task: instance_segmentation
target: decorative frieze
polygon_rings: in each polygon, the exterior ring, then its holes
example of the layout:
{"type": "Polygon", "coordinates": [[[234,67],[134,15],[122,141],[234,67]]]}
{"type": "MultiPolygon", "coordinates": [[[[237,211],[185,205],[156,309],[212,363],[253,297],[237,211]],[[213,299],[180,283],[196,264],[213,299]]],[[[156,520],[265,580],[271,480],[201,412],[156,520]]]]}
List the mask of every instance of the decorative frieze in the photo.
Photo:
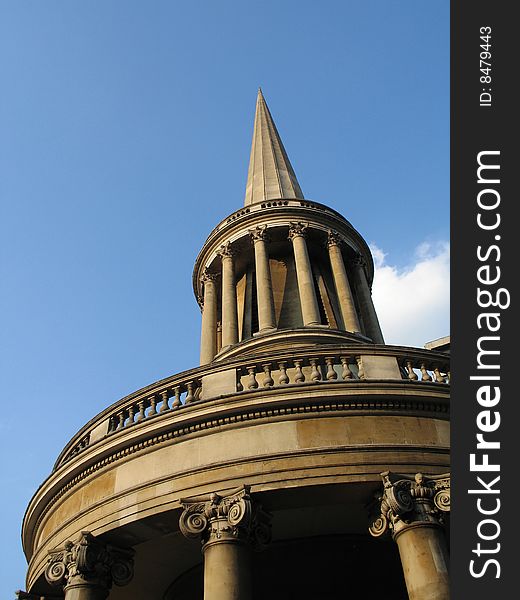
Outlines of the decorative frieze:
{"type": "Polygon", "coordinates": [[[450,511],[450,475],[428,476],[418,472],[414,477],[385,472],[382,474],[383,484],[383,493],[378,499],[380,503],[380,514],[369,528],[371,535],[378,537],[390,531],[394,538],[409,527],[425,526],[439,526],[443,524],[445,515],[450,511]]]}
{"type": "Polygon", "coordinates": [[[104,543],[89,532],[82,532],[79,540],[75,543],[67,541],[64,547],[51,553],[48,562],[45,572],[45,576],[48,582],[53,585],[61,585],[65,587],[91,587],[102,588],[108,592],[113,583],[120,586],[125,585],[130,582],[133,576],[133,550],[120,548],[104,543]]]}

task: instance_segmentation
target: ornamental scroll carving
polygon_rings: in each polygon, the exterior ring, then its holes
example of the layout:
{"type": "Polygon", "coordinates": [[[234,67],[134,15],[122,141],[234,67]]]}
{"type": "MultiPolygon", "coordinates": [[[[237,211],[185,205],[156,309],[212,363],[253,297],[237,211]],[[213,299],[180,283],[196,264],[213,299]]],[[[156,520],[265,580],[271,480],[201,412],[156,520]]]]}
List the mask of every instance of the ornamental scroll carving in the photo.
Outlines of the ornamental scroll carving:
{"type": "Polygon", "coordinates": [[[120,586],[125,585],[130,582],[133,576],[133,550],[120,548],[104,543],[89,532],[82,532],[79,540],[75,543],[67,541],[61,549],[51,552],[45,572],[45,576],[48,582],[53,585],[88,584],[105,587],[108,591],[113,583],[120,586]]]}
{"type": "Polygon", "coordinates": [[[450,511],[450,475],[428,476],[418,472],[414,477],[386,472],[381,474],[383,481],[383,493],[378,499],[380,506],[380,513],[369,528],[371,536],[378,537],[389,531],[395,536],[409,526],[422,524],[438,526],[443,524],[445,515],[450,511]]]}
{"type": "Polygon", "coordinates": [[[244,486],[223,497],[215,493],[196,499],[181,499],[181,504],[184,509],[179,521],[179,527],[184,536],[191,539],[200,538],[204,547],[208,543],[219,541],[226,542],[240,541],[250,542],[253,548],[259,550],[266,546],[271,540],[270,515],[262,509],[261,505],[250,497],[250,486],[244,486]]]}

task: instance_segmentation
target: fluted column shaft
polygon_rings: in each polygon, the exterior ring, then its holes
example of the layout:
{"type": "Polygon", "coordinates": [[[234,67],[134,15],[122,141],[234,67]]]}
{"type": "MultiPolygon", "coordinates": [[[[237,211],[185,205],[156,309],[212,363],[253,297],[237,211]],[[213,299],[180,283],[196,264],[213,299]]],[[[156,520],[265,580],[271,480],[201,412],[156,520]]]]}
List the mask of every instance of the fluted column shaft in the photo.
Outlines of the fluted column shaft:
{"type": "Polygon", "coordinates": [[[360,258],[353,260],[353,270],[355,281],[355,289],[356,289],[365,327],[366,336],[372,339],[374,343],[384,344],[384,341],[378,318],[374,306],[364,267],[364,261],[360,258]]]}
{"type": "Polygon", "coordinates": [[[202,277],[204,288],[204,297],[202,317],[201,334],[200,363],[202,365],[210,363],[215,356],[217,345],[217,296],[215,275],[206,273],[202,277]]]}
{"type": "Polygon", "coordinates": [[[271,276],[267,246],[267,240],[266,227],[257,226],[256,229],[250,232],[254,245],[257,297],[258,313],[259,333],[275,329],[276,325],[274,302],[271,276]]]}
{"type": "Polygon", "coordinates": [[[413,480],[410,476],[400,476],[386,472],[382,474],[384,491],[381,497],[381,513],[370,529],[371,534],[377,537],[389,530],[398,547],[409,598],[411,600],[449,600],[448,550],[442,525],[444,514],[450,511],[450,475],[426,476],[418,472],[413,480]]]}
{"type": "Polygon", "coordinates": [[[320,325],[321,321],[319,311],[315,290],[313,275],[305,238],[306,230],[306,226],[299,223],[292,223],[289,232],[289,238],[292,240],[301,308],[304,326],[320,325]]]}
{"type": "Polygon", "coordinates": [[[339,236],[333,232],[329,232],[328,239],[328,248],[330,261],[341,313],[346,331],[357,333],[361,331],[352,293],[349,283],[341,251],[340,243],[341,243],[339,236]]]}
{"type": "Polygon", "coordinates": [[[248,486],[243,486],[224,496],[214,493],[202,498],[186,499],[181,500],[184,510],[180,517],[179,526],[182,533],[189,538],[197,538],[201,540],[204,559],[204,600],[252,600],[251,568],[251,546],[261,547],[270,541],[270,526],[267,513],[263,512],[260,505],[251,499],[248,486]]]}
{"type": "Polygon", "coordinates": [[[238,321],[237,302],[233,252],[230,248],[229,244],[222,247],[219,253],[222,263],[222,348],[238,343],[238,321]]]}

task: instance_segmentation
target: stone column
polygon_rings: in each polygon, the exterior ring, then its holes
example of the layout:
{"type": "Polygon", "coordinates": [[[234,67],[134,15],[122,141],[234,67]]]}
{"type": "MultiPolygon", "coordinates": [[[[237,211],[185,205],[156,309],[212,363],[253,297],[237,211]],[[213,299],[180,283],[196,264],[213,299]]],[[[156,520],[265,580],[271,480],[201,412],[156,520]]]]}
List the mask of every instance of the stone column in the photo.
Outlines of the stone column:
{"type": "Polygon", "coordinates": [[[332,272],[334,280],[340,308],[345,328],[348,332],[360,333],[361,330],[357,314],[341,251],[341,239],[338,233],[329,230],[327,243],[332,272]]]}
{"type": "Polygon", "coordinates": [[[129,583],[133,575],[133,550],[120,548],[104,543],[88,532],[82,532],[79,540],[75,543],[69,541],[65,543],[64,547],[51,553],[45,573],[45,577],[50,584],[63,586],[66,600],[106,600],[113,583],[120,586],[129,583]]]}
{"type": "Polygon", "coordinates": [[[419,473],[413,477],[386,472],[382,474],[384,490],[380,499],[380,514],[369,529],[373,537],[379,537],[389,530],[398,546],[407,588],[410,600],[449,600],[448,552],[443,526],[443,517],[450,509],[450,475],[428,476],[419,473]]]}
{"type": "Polygon", "coordinates": [[[238,322],[237,303],[236,286],[234,268],[233,251],[229,242],[225,245],[221,246],[220,250],[217,254],[221,257],[222,265],[222,349],[235,344],[238,342],[238,322]]]}
{"type": "Polygon", "coordinates": [[[202,365],[210,363],[216,355],[217,317],[217,304],[216,275],[205,271],[201,279],[202,284],[204,288],[204,293],[202,319],[201,334],[200,363],[202,365]]]}
{"type": "Polygon", "coordinates": [[[321,325],[321,321],[319,311],[315,290],[313,275],[305,238],[307,226],[301,223],[291,223],[289,230],[289,239],[292,241],[294,254],[297,278],[303,321],[305,326],[321,325]]]}
{"type": "Polygon", "coordinates": [[[254,244],[256,282],[258,313],[259,333],[263,333],[276,329],[275,311],[271,276],[267,246],[267,237],[266,226],[257,226],[250,234],[254,244]]]}
{"type": "Polygon", "coordinates": [[[270,541],[270,530],[269,515],[262,510],[260,505],[251,498],[249,486],[243,486],[222,497],[215,493],[203,497],[180,500],[184,509],[179,522],[181,532],[188,538],[197,538],[201,540],[204,559],[204,600],[250,600],[252,596],[251,573],[251,549],[260,549],[270,541]]]}
{"type": "Polygon", "coordinates": [[[353,270],[355,282],[355,289],[356,289],[366,331],[366,335],[372,339],[374,343],[384,344],[384,341],[377,315],[374,307],[370,288],[366,276],[364,260],[360,257],[353,260],[353,270]]]}

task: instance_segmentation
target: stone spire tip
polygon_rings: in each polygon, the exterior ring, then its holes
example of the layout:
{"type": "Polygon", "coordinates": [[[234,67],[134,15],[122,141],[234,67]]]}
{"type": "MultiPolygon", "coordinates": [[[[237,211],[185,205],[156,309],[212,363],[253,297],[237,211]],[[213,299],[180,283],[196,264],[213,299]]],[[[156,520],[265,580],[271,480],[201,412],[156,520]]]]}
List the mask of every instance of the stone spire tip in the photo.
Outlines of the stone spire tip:
{"type": "Polygon", "coordinates": [[[245,205],[272,199],[288,198],[292,199],[296,198],[303,199],[303,194],[265,100],[260,86],[258,91],[253,136],[247,182],[246,186],[245,205]]]}

